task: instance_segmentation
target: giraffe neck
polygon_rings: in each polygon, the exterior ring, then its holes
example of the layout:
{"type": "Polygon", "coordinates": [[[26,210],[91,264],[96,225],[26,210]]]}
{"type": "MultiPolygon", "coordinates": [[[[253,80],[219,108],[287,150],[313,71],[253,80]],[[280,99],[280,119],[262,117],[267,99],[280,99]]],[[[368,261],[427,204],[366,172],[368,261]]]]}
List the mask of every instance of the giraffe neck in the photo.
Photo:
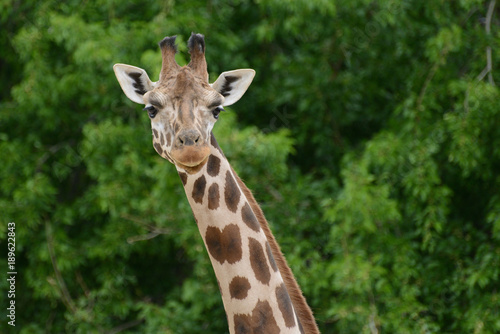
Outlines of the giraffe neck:
{"type": "Polygon", "coordinates": [[[212,135],[211,153],[206,164],[196,172],[187,173],[183,168],[177,168],[183,184],[201,235],[210,257],[218,282],[231,333],[249,333],[253,332],[270,333],[301,333],[303,330],[280,271],[277,265],[267,237],[252,207],[253,198],[248,198],[241,186],[240,180],[232,169],[212,135]]]}

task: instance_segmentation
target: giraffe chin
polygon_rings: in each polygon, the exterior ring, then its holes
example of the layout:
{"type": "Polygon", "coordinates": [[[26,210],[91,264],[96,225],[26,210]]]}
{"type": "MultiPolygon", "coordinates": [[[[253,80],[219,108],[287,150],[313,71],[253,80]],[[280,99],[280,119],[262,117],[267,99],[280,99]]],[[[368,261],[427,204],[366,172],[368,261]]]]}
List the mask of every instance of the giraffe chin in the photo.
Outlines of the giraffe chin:
{"type": "Polygon", "coordinates": [[[207,144],[203,146],[191,146],[185,147],[181,149],[175,149],[171,151],[170,155],[174,161],[177,166],[182,168],[190,172],[195,172],[201,168],[206,162],[210,154],[210,148],[207,144]]]}

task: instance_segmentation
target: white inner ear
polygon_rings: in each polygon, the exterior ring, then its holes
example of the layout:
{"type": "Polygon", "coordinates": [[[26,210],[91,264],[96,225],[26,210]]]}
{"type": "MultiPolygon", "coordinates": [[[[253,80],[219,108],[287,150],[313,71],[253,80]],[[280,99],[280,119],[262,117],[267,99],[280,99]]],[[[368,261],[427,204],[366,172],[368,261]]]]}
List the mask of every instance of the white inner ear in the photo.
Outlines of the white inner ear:
{"type": "Polygon", "coordinates": [[[137,67],[124,64],[115,64],[113,67],[115,74],[122,89],[126,96],[132,101],[140,104],[144,104],[143,95],[147,92],[153,89],[156,83],[151,81],[148,76],[145,70],[137,67]]]}
{"type": "Polygon", "coordinates": [[[223,106],[228,106],[233,104],[239,100],[243,95],[246,91],[251,83],[255,75],[255,71],[251,69],[239,69],[237,70],[223,72],[218,78],[212,85],[212,89],[213,88],[225,97],[225,102],[224,100],[223,106]]]}

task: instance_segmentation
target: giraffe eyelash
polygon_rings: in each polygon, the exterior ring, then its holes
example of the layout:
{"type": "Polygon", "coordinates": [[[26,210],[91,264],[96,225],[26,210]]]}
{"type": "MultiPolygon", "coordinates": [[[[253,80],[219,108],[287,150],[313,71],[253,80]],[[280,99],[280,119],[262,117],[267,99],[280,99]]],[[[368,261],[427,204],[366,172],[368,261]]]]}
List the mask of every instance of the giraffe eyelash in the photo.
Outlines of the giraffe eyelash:
{"type": "Polygon", "coordinates": [[[154,106],[150,105],[151,106],[147,106],[142,110],[146,110],[148,113],[148,115],[151,119],[155,117],[158,112],[158,111],[154,106]]]}
{"type": "Polygon", "coordinates": [[[215,108],[212,112],[214,118],[217,119],[219,118],[219,115],[221,111],[225,111],[224,110],[222,106],[219,106],[215,108]]]}

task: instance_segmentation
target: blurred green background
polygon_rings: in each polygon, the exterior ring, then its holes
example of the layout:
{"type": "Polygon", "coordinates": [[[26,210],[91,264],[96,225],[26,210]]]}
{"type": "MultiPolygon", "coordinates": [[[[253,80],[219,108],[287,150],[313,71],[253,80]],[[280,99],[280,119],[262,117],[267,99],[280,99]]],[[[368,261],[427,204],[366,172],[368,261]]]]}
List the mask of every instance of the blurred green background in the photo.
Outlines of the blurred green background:
{"type": "Polygon", "coordinates": [[[231,164],[255,193],[324,333],[500,333],[500,2],[471,0],[398,1],[394,0],[238,0],[230,1],[4,0],[0,2],[0,254],[0,271],[7,273],[7,222],[16,222],[16,328],[6,325],[7,280],[0,279],[1,333],[223,333],[228,331],[217,283],[175,168],[153,150],[148,115],[124,96],[112,71],[113,63],[125,63],[145,68],[154,82],[160,73],[161,57],[157,43],[165,36],[178,35],[180,65],[189,60],[185,42],[192,32],[204,33],[211,82],[220,72],[240,68],[254,68],[258,74],[243,99],[222,115],[214,131],[231,164]]]}

